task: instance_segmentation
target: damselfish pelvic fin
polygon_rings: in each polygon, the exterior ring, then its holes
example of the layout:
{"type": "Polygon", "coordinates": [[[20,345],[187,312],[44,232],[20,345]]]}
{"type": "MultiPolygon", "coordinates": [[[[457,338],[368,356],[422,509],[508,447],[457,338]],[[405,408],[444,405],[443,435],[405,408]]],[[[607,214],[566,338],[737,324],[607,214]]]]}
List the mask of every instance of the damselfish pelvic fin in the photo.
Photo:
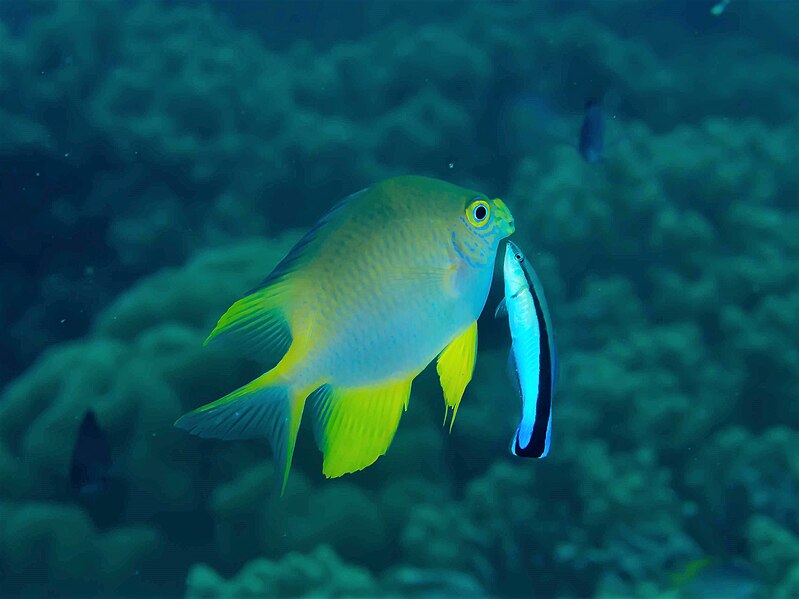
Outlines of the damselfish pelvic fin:
{"type": "Polygon", "coordinates": [[[412,379],[394,381],[381,385],[355,388],[335,388],[325,385],[314,394],[313,410],[314,434],[318,445],[324,455],[323,474],[330,479],[363,469],[375,462],[379,457],[385,454],[395,434],[402,412],[407,409],[412,379]]]}
{"type": "Polygon", "coordinates": [[[450,432],[454,422],[461,399],[466,387],[471,380],[476,360],[477,340],[477,322],[474,321],[442,351],[438,358],[437,365],[437,371],[439,375],[446,405],[444,421],[445,424],[449,409],[453,410],[450,422],[450,432]]]}
{"type": "Polygon", "coordinates": [[[222,316],[204,344],[220,341],[242,349],[255,359],[266,358],[271,360],[278,359],[285,354],[292,342],[291,330],[285,316],[283,306],[287,304],[289,288],[287,281],[279,280],[266,287],[256,290],[233,304],[222,316]]]}
{"type": "Polygon", "coordinates": [[[495,318],[507,317],[508,314],[506,302],[506,298],[503,297],[501,301],[498,304],[495,310],[495,315],[494,313],[495,318]]]}
{"type": "Polygon", "coordinates": [[[276,468],[283,471],[281,493],[285,490],[305,400],[306,393],[294,394],[279,381],[273,370],[224,397],[184,415],[174,425],[200,437],[227,440],[236,440],[266,437],[272,446],[276,468]]]}

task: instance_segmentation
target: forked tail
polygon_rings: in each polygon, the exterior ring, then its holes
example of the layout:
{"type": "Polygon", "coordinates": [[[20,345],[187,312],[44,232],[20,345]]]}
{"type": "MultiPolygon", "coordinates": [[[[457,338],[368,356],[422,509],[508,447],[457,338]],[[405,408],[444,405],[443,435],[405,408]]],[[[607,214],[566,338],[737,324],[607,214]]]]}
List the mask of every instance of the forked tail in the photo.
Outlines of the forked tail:
{"type": "Polygon", "coordinates": [[[272,446],[276,468],[283,467],[281,496],[285,490],[303,410],[308,391],[294,392],[284,379],[277,374],[276,368],[220,399],[188,413],[176,421],[175,426],[203,438],[213,438],[225,440],[268,438],[272,446]]]}

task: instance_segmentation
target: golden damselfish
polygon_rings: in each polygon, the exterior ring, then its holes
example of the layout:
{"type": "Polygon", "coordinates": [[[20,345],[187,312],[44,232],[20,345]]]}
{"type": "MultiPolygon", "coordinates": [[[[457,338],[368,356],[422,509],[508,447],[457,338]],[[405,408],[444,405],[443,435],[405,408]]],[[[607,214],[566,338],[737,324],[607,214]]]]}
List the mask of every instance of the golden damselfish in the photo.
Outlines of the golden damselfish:
{"type": "Polygon", "coordinates": [[[203,437],[230,439],[269,437],[285,489],[299,426],[306,402],[311,412],[316,440],[324,455],[324,474],[331,478],[367,467],[387,451],[408,402],[412,381],[435,357],[447,407],[455,413],[474,368],[477,339],[476,321],[486,303],[499,241],[514,231],[513,217],[502,201],[431,178],[407,176],[385,180],[347,198],[330,211],[297,244],[260,287],[233,304],[221,318],[206,342],[225,338],[255,355],[267,348],[279,350],[284,356],[273,369],[228,395],[182,417],[175,425],[203,437]]]}

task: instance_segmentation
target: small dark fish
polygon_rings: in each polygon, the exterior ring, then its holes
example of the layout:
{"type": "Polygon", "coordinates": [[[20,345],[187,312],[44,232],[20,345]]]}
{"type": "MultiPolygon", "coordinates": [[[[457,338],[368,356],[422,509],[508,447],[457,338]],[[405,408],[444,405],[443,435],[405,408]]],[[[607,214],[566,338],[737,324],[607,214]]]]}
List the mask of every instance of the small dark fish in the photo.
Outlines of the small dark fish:
{"type": "Polygon", "coordinates": [[[580,131],[578,145],[578,149],[581,156],[589,163],[594,163],[602,160],[603,156],[604,146],[605,128],[603,111],[600,103],[594,100],[588,100],[585,105],[585,112],[580,131]]]}
{"type": "MultiPolygon", "coordinates": [[[[561,114],[550,106],[545,98],[534,94],[517,96],[507,100],[500,113],[499,126],[502,140],[511,152],[533,152],[540,148],[542,138],[574,148],[587,163],[591,164],[603,161],[609,146],[606,142],[606,116],[610,115],[614,119],[620,99],[616,93],[606,92],[597,98],[590,98],[585,102],[578,135],[575,135],[574,122],[571,116],[561,114]]],[[[613,134],[610,145],[615,145],[618,141],[613,134]]]]}
{"type": "Polygon", "coordinates": [[[81,495],[94,495],[105,491],[108,487],[112,465],[110,446],[106,434],[100,427],[93,411],[88,410],[79,428],[73,452],[70,473],[70,483],[73,490],[81,495]]]}

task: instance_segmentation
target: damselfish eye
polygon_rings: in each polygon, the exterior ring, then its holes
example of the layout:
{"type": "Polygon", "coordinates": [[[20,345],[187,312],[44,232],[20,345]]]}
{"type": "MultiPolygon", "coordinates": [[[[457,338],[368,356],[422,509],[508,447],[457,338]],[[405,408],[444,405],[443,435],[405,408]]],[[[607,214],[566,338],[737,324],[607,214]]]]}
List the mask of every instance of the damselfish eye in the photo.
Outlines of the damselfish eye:
{"type": "Polygon", "coordinates": [[[489,219],[490,213],[490,206],[485,200],[479,199],[475,199],[470,205],[467,211],[467,217],[471,224],[476,227],[481,227],[486,225],[489,219]]]}

